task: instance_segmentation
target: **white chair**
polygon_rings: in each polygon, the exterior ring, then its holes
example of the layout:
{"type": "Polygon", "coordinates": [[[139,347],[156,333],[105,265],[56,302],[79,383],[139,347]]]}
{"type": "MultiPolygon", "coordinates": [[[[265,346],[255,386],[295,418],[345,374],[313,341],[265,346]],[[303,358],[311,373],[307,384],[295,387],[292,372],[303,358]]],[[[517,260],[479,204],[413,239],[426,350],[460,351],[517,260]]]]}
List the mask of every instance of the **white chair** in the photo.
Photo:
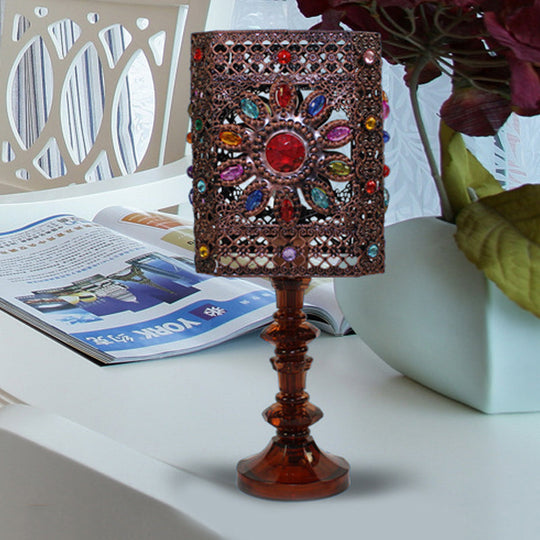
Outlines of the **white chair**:
{"type": "Polygon", "coordinates": [[[188,128],[190,33],[205,29],[209,0],[76,0],[5,0],[0,49],[0,134],[0,227],[15,226],[54,212],[72,211],[83,217],[91,217],[103,206],[119,203],[157,209],[175,205],[186,199],[190,184],[185,174],[190,159],[183,156],[188,128]],[[134,90],[146,90],[138,105],[151,108],[150,129],[140,129],[135,125],[132,107],[134,90]]]}

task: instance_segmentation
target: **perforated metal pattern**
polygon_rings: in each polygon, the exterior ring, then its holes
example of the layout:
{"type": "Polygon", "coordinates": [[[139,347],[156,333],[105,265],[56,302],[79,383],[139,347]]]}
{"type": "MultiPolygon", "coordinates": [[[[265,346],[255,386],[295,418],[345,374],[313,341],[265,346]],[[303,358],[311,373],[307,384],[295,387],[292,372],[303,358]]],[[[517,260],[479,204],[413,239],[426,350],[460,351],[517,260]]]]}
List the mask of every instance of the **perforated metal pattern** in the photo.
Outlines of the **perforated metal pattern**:
{"type": "Polygon", "coordinates": [[[192,35],[192,87],[193,197],[195,224],[197,271],[227,275],[310,276],[346,276],[382,272],[384,265],[383,222],[384,218],[381,67],[379,35],[373,33],[313,31],[238,31],[197,33],[192,35]]]}

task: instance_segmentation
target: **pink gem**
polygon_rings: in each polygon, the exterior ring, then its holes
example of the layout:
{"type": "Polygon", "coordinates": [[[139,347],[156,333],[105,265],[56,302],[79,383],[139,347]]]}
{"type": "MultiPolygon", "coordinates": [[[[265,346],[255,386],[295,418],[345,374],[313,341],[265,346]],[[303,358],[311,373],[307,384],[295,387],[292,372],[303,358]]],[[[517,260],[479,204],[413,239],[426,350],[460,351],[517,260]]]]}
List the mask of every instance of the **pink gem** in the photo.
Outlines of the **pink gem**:
{"type": "Polygon", "coordinates": [[[327,133],[326,137],[329,141],[334,142],[338,142],[348,137],[351,133],[351,129],[347,126],[343,125],[344,126],[337,126],[333,128],[327,133]]]}
{"type": "Polygon", "coordinates": [[[388,117],[390,113],[390,109],[389,105],[387,101],[383,101],[382,104],[382,115],[383,119],[389,118],[388,117]]]}
{"type": "Polygon", "coordinates": [[[220,174],[220,178],[225,181],[233,181],[237,179],[244,173],[244,169],[242,165],[238,164],[239,165],[233,165],[223,170],[220,174]]]}
{"type": "Polygon", "coordinates": [[[267,142],[265,152],[267,161],[269,166],[276,171],[282,173],[286,173],[295,171],[301,167],[305,160],[306,156],[306,150],[303,141],[296,135],[290,132],[280,132],[271,137],[267,142]]]}
{"type": "Polygon", "coordinates": [[[369,49],[365,51],[363,58],[365,63],[368,64],[373,64],[375,60],[376,56],[374,51],[369,49]]]}

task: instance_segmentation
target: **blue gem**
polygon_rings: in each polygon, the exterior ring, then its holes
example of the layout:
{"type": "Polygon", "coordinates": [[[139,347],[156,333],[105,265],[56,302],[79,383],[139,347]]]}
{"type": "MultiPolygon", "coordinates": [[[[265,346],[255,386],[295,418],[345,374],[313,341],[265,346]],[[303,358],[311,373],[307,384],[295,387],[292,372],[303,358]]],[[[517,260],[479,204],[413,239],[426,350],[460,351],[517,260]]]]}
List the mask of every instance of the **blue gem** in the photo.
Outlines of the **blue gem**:
{"type": "Polygon", "coordinates": [[[385,207],[388,207],[389,205],[390,200],[390,196],[389,192],[385,187],[384,192],[384,203],[385,207]]]}
{"type": "Polygon", "coordinates": [[[311,100],[307,108],[307,113],[313,117],[319,114],[324,108],[326,104],[326,99],[324,95],[320,94],[311,100]]]}
{"type": "Polygon", "coordinates": [[[189,192],[188,198],[191,205],[192,204],[193,206],[193,190],[192,188],[189,192]]]}
{"type": "Polygon", "coordinates": [[[371,244],[368,248],[367,250],[367,254],[370,258],[374,258],[378,255],[379,251],[379,247],[375,244],[371,244]]]}
{"type": "Polygon", "coordinates": [[[259,109],[256,103],[248,98],[241,99],[241,108],[246,116],[252,119],[257,119],[259,116],[259,109]]]}
{"type": "Polygon", "coordinates": [[[330,201],[325,191],[318,187],[314,187],[311,191],[311,197],[314,204],[319,207],[323,209],[329,209],[330,201]]]}
{"type": "Polygon", "coordinates": [[[263,193],[260,189],[256,189],[248,195],[245,203],[245,207],[248,212],[252,212],[260,206],[263,200],[263,193]]]}
{"type": "Polygon", "coordinates": [[[199,181],[197,184],[197,188],[200,193],[204,193],[206,190],[206,184],[203,180],[199,180],[199,181]]]}
{"type": "Polygon", "coordinates": [[[387,143],[390,139],[391,138],[389,133],[385,130],[383,130],[383,139],[384,143],[387,143]]]}

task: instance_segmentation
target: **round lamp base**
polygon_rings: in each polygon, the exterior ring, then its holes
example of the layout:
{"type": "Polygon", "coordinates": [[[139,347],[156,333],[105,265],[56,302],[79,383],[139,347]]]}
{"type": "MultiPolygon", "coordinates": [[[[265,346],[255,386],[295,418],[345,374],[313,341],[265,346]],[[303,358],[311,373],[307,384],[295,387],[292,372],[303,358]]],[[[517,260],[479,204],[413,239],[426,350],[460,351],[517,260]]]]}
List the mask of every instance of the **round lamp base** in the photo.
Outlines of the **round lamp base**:
{"type": "Polygon", "coordinates": [[[290,445],[274,436],[270,443],[261,453],[240,461],[237,467],[237,480],[239,489],[251,495],[269,499],[282,500],[310,500],[328,497],[342,492],[349,487],[349,465],[344,459],[321,451],[310,436],[300,445],[290,445]]]}

